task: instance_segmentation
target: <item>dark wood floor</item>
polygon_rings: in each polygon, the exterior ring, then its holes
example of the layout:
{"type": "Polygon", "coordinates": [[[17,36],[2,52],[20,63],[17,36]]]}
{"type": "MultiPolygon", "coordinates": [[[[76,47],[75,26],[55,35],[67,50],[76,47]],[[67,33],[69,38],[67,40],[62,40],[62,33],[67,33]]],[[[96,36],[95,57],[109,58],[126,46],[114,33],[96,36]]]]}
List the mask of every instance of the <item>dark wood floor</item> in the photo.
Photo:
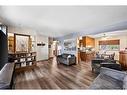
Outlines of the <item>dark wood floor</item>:
{"type": "Polygon", "coordinates": [[[40,62],[37,63],[37,67],[34,68],[34,69],[17,74],[16,79],[15,89],[88,89],[91,83],[92,83],[96,76],[95,74],[91,72],[91,70],[90,63],[88,63],[82,62],[77,65],[68,66],[60,64],[57,64],[55,57],[53,60],[46,61],[40,62]]]}

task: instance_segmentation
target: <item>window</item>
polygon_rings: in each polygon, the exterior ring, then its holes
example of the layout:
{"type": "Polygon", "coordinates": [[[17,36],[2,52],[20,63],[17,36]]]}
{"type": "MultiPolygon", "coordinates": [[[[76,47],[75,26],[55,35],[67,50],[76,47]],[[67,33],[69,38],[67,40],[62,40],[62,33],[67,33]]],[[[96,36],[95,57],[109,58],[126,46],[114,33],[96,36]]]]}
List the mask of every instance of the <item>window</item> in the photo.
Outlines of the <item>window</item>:
{"type": "Polygon", "coordinates": [[[119,50],[119,45],[99,45],[99,50],[101,50],[112,51],[116,51],[119,50]]]}
{"type": "Polygon", "coordinates": [[[120,46],[120,41],[118,40],[106,40],[104,41],[99,41],[99,50],[113,51],[118,51],[120,48],[119,44],[120,46]]]}

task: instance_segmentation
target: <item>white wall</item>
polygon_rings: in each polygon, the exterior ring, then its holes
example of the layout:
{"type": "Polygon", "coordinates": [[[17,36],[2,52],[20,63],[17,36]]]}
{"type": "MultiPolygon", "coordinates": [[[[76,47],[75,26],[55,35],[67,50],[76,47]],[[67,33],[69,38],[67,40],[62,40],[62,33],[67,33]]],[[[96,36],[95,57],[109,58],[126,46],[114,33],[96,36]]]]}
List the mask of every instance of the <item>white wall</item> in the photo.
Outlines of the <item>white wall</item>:
{"type": "MultiPolygon", "coordinates": [[[[119,39],[120,41],[120,50],[119,51],[110,51],[108,52],[115,52],[115,59],[118,60],[119,60],[119,52],[121,50],[124,50],[127,46],[127,35],[121,35],[117,36],[113,36],[108,38],[108,40],[114,40],[119,39]]],[[[99,41],[103,39],[99,38],[96,38],[95,41],[95,47],[96,51],[99,51],[99,41]]]]}
{"type": "Polygon", "coordinates": [[[36,46],[37,56],[37,61],[41,60],[45,60],[48,59],[48,37],[39,35],[37,35],[36,38],[36,43],[41,42],[45,43],[45,46],[36,46]]]}
{"type": "Polygon", "coordinates": [[[8,27],[8,32],[10,33],[14,33],[23,34],[30,35],[35,37],[35,42],[36,40],[35,45],[35,50],[37,53],[37,61],[41,60],[45,60],[48,59],[48,37],[41,35],[37,34],[36,31],[31,29],[25,28],[12,27],[8,27]],[[37,42],[42,42],[46,44],[45,46],[37,46],[37,42]]]}

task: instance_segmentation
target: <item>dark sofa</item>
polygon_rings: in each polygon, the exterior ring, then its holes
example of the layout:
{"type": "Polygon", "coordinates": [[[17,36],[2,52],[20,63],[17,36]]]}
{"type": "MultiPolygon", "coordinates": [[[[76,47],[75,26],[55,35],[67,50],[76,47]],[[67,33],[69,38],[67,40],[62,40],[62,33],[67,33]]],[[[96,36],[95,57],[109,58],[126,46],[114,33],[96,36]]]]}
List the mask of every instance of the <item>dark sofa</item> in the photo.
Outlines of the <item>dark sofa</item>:
{"type": "Polygon", "coordinates": [[[109,68],[121,71],[121,66],[116,60],[106,59],[98,58],[96,58],[92,60],[91,63],[92,71],[96,73],[100,73],[100,68],[103,67],[109,68]]]}
{"type": "Polygon", "coordinates": [[[69,65],[76,64],[76,59],[75,55],[69,54],[65,54],[65,53],[61,55],[58,55],[57,57],[57,61],[58,63],[62,63],[66,65],[69,65]]]}

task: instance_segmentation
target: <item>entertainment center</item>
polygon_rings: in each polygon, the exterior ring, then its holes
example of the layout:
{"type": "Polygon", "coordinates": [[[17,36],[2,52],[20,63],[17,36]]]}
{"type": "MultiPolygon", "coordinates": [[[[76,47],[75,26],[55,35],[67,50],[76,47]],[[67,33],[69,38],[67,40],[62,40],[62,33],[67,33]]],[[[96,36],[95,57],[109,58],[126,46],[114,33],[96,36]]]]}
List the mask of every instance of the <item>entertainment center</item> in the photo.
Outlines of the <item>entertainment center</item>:
{"type": "Polygon", "coordinates": [[[9,54],[9,60],[10,62],[14,62],[16,66],[15,67],[15,71],[16,73],[21,72],[25,70],[29,70],[36,66],[36,52],[32,51],[33,42],[34,42],[31,36],[29,35],[22,34],[10,33],[12,34],[8,36],[8,40],[9,54]]]}
{"type": "Polygon", "coordinates": [[[21,71],[30,69],[34,67],[35,65],[36,67],[36,52],[22,52],[18,53],[13,53],[9,54],[10,59],[14,62],[16,66],[15,65],[15,69],[16,73],[21,72],[21,71]]]}

